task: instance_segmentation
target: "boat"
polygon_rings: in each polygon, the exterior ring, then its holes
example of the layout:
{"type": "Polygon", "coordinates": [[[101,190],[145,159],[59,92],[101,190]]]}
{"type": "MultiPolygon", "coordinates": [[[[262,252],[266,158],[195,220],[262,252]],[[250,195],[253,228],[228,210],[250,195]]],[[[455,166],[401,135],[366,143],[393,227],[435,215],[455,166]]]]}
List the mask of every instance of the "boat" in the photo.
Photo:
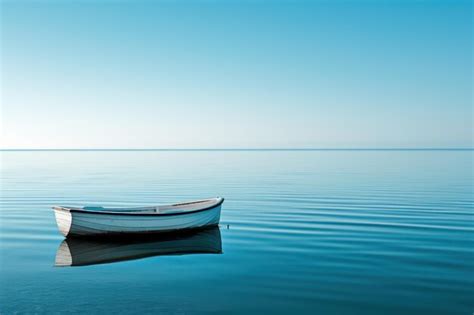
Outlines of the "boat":
{"type": "Polygon", "coordinates": [[[123,208],[109,208],[97,206],[76,207],[58,206],[53,207],[59,231],[66,237],[73,236],[95,236],[100,235],[104,236],[120,234],[136,234],[170,232],[218,225],[220,220],[221,208],[224,198],[220,197],[184,202],[168,205],[145,207],[123,208]]]}
{"type": "Polygon", "coordinates": [[[169,233],[152,236],[126,238],[84,238],[70,237],[63,240],[60,245],[56,254],[55,263],[55,267],[83,266],[120,262],[156,256],[183,255],[196,254],[222,254],[222,247],[220,231],[218,227],[212,227],[198,230],[193,230],[177,233],[169,233]]]}

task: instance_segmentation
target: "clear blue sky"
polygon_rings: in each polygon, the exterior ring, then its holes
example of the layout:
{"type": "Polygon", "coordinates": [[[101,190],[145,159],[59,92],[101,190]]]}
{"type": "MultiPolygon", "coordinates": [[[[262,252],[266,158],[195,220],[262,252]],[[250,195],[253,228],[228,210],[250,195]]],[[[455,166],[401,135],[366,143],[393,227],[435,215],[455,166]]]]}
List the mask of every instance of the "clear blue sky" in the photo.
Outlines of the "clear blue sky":
{"type": "Polygon", "coordinates": [[[1,12],[2,148],[174,148],[409,147],[473,147],[473,142],[473,33],[473,10],[471,1],[129,1],[59,1],[2,1],[1,12]]]}

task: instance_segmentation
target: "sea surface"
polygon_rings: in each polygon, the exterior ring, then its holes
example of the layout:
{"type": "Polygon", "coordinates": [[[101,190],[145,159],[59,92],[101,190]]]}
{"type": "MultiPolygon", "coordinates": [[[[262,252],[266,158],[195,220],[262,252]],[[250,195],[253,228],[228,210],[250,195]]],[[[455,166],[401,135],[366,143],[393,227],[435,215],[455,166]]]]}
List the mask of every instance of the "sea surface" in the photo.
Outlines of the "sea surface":
{"type": "Polygon", "coordinates": [[[350,314],[474,314],[474,262],[473,151],[468,150],[294,151],[254,151],[43,151],[1,152],[0,255],[0,314],[350,314]],[[64,237],[57,230],[51,205],[68,205],[138,206],[172,203],[215,196],[225,197],[220,227],[209,234],[170,236],[128,246],[106,243],[96,247],[80,242],[77,246],[92,250],[83,259],[84,266],[55,266],[64,237]],[[109,256],[114,257],[113,262],[100,263],[109,256]]]}

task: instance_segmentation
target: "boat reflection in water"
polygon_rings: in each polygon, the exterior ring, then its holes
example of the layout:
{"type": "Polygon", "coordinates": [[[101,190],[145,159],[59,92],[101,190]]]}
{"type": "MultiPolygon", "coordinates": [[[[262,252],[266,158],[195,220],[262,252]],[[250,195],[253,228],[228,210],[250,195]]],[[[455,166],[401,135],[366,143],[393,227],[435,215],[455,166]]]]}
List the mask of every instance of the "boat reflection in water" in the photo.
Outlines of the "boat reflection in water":
{"type": "Polygon", "coordinates": [[[218,227],[214,227],[203,230],[184,232],[177,234],[170,234],[156,235],[152,237],[146,237],[123,239],[101,239],[67,238],[61,243],[56,254],[55,266],[61,267],[66,266],[80,266],[118,262],[156,256],[198,254],[222,254],[222,247],[220,231],[218,227]]]}

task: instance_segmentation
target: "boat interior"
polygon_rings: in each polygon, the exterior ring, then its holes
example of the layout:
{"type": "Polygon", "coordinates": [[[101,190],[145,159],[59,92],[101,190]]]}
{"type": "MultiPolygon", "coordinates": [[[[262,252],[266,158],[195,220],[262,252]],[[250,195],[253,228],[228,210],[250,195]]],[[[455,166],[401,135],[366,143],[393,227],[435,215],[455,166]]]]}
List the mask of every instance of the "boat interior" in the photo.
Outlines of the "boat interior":
{"type": "Polygon", "coordinates": [[[129,208],[123,207],[118,208],[97,206],[73,207],[54,207],[55,209],[59,208],[65,210],[87,211],[94,212],[126,213],[133,213],[137,214],[142,213],[157,214],[186,212],[209,208],[210,208],[223,202],[223,198],[219,197],[207,199],[185,202],[168,205],[155,206],[141,207],[133,207],[129,208]]]}

